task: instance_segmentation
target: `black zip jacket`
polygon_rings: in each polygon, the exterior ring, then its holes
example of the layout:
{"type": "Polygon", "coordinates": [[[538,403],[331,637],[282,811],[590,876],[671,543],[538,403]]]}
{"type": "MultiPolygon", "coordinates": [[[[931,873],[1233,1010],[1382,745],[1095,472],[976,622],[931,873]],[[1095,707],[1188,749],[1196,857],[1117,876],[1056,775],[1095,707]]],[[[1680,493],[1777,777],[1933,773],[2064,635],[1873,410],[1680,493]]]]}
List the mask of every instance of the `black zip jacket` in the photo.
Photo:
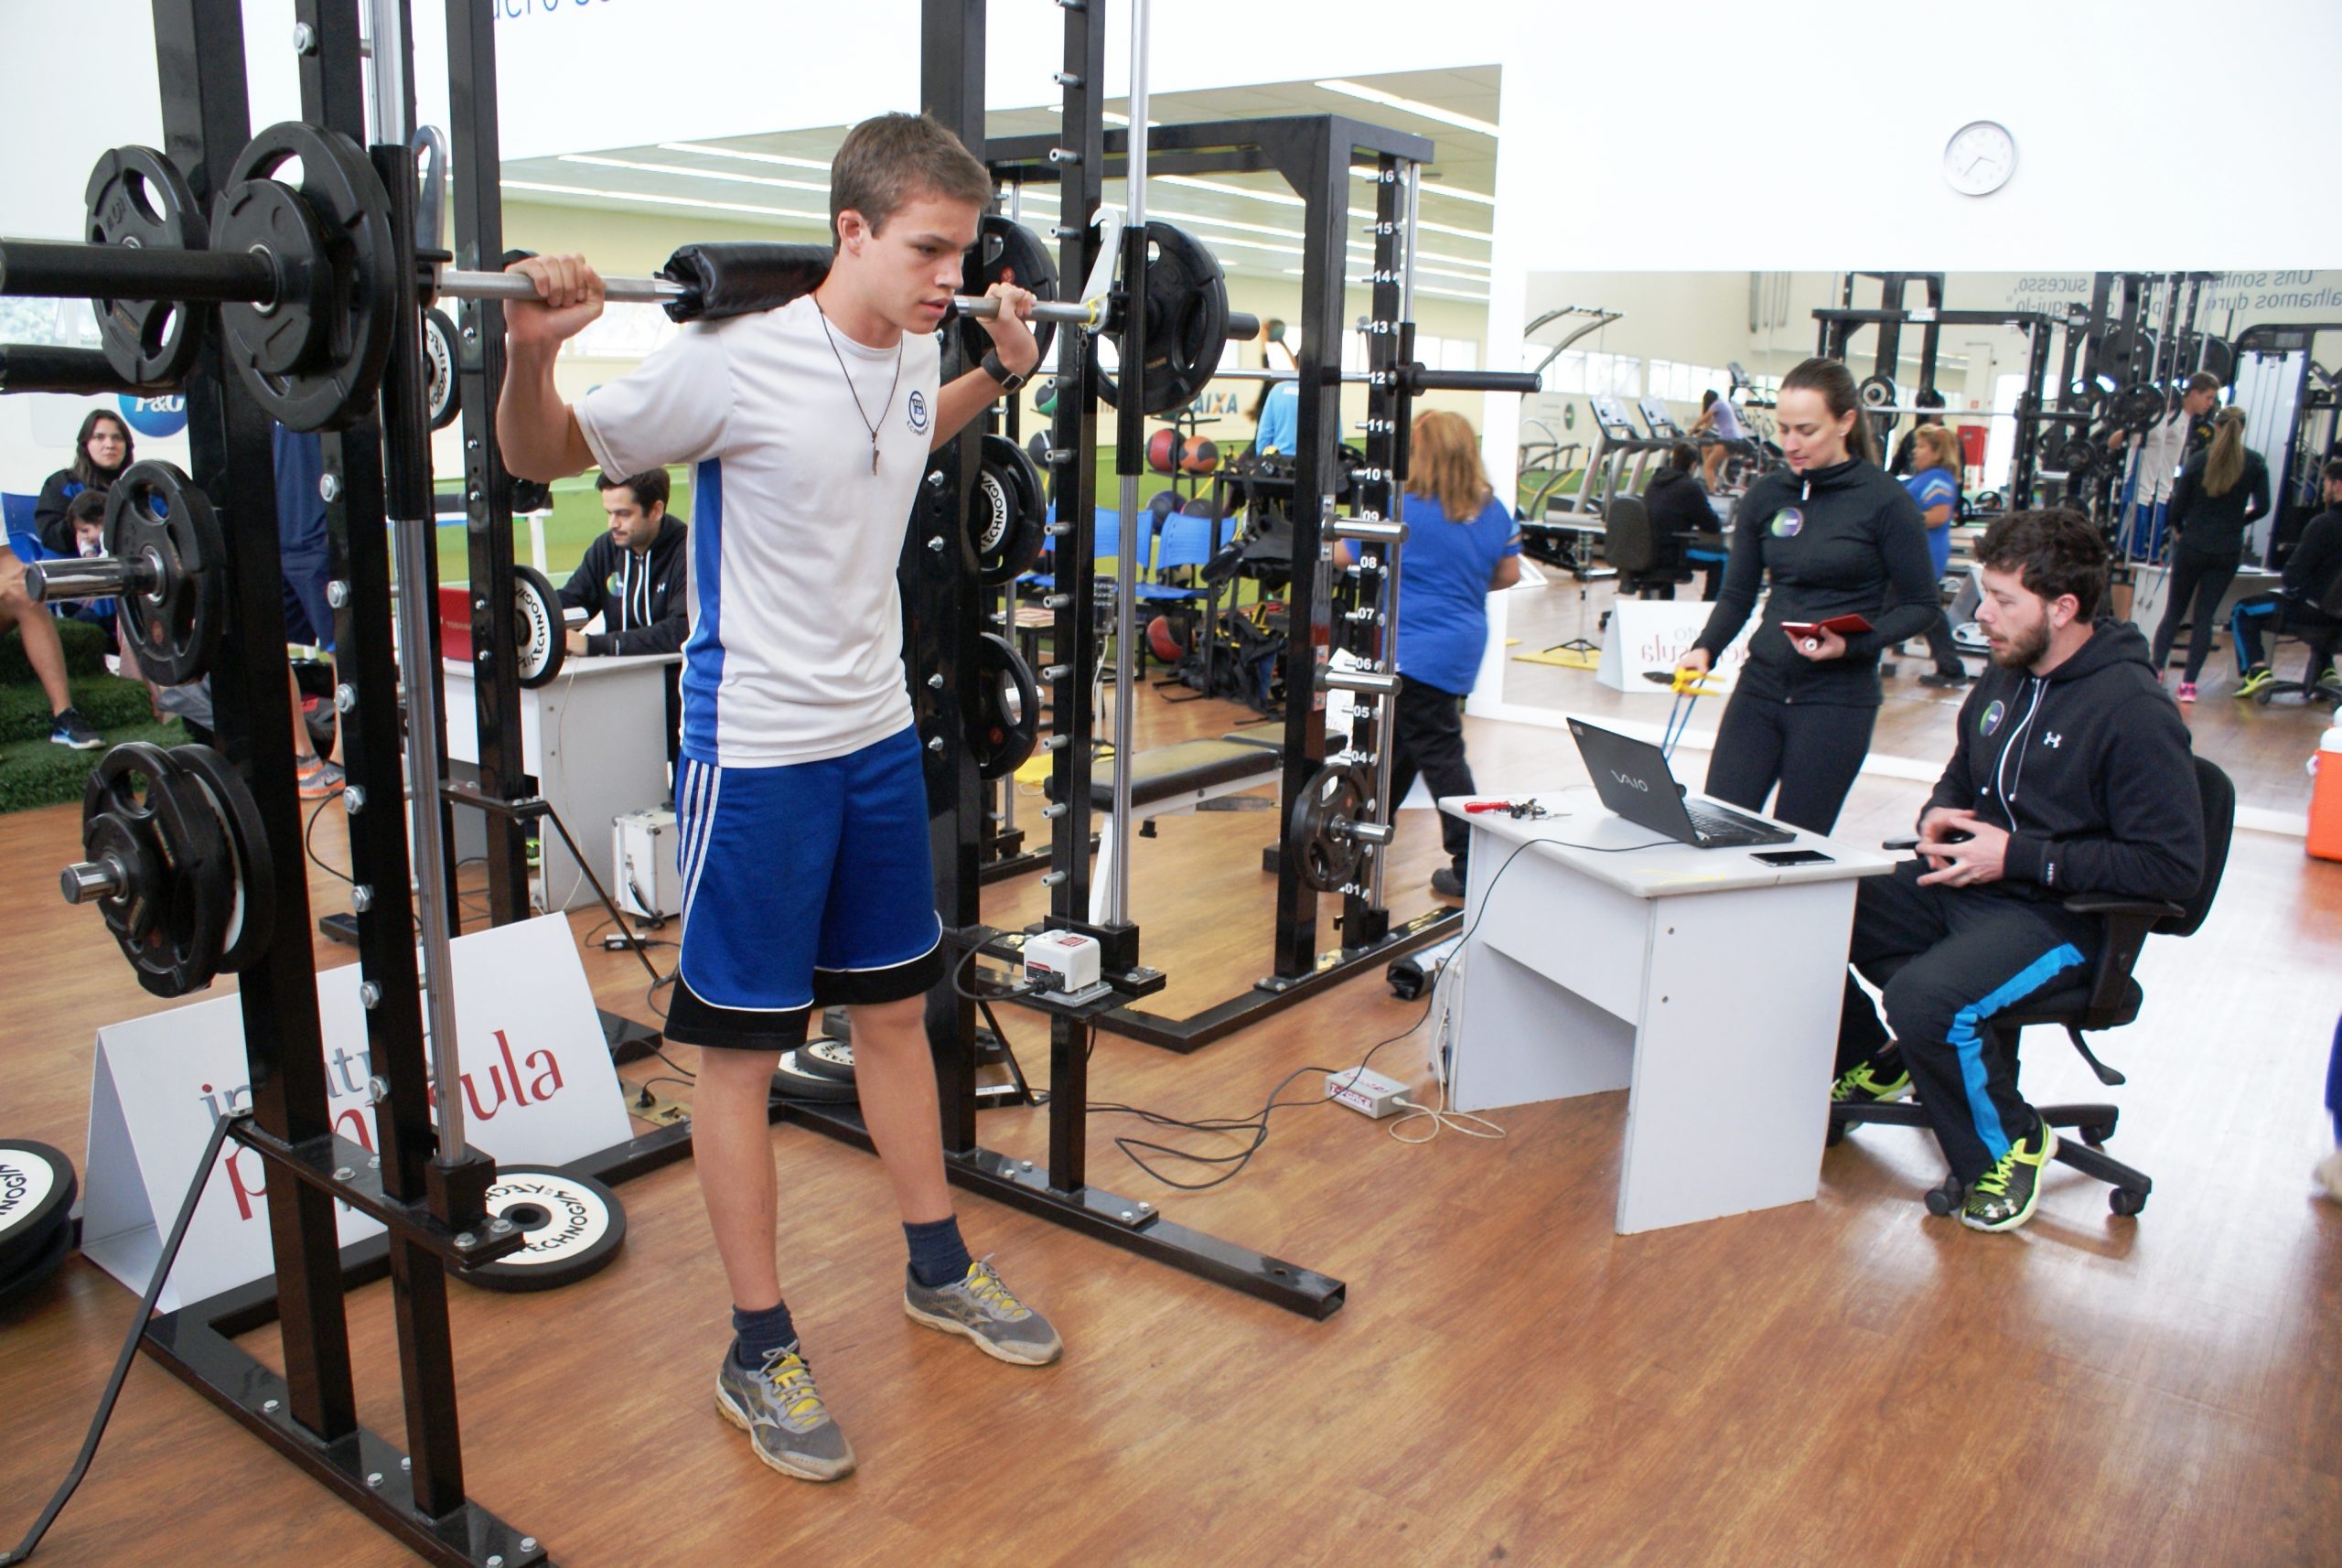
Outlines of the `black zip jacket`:
{"type": "Polygon", "coordinates": [[[2244,527],[2270,510],[2269,471],[2260,453],[2246,448],[2242,475],[2226,494],[2214,498],[2202,489],[2208,454],[2199,455],[2188,462],[2175,483],[2168,508],[2168,525],[2174,539],[2200,553],[2227,554],[2242,551],[2244,527]]]}
{"type": "Polygon", "coordinates": [[[1965,810],[2011,832],[2001,888],[2018,896],[2047,899],[2086,893],[2184,901],[2197,890],[2204,864],[2202,810],[2191,764],[2189,735],[2172,699],[2156,682],[2146,639],[2130,623],[2100,619],[2088,642],[2043,678],[1990,664],[1963,703],[1959,723],[1960,743],[1928,805],[1965,810]]]}
{"type": "Polygon", "coordinates": [[[1660,535],[1663,558],[1680,560],[1683,550],[1692,547],[1714,548],[1723,542],[1718,519],[1709,500],[1707,491],[1692,472],[1670,467],[1651,480],[1642,498],[1655,532],[1660,535]],[[1677,534],[1696,535],[1692,538],[1671,537],[1677,534]]]}
{"type": "Polygon", "coordinates": [[[687,528],[683,521],[669,513],[646,553],[618,548],[607,532],[594,540],[559,596],[564,605],[604,615],[605,629],[587,638],[587,652],[594,655],[643,655],[679,651],[689,632],[687,528]]]}
{"type": "Polygon", "coordinates": [[[1736,689],[1776,701],[1876,706],[1883,700],[1877,668],[1881,650],[1925,631],[1942,612],[1922,513],[1902,484],[1860,457],[1800,475],[1783,467],[1761,478],[1745,493],[1738,506],[1718,605],[1695,644],[1715,657],[1738,636],[1768,578],[1771,586],[1736,689]],[[1874,630],[1847,637],[1847,652],[1838,659],[1816,663],[1798,652],[1780,626],[1787,621],[1821,621],[1849,613],[1864,616],[1874,630]]]}
{"type": "Polygon", "coordinates": [[[2304,527],[2283,570],[2283,592],[2287,598],[2302,602],[2328,615],[2342,615],[2342,510],[2330,509],[2316,515],[2304,527]]]}

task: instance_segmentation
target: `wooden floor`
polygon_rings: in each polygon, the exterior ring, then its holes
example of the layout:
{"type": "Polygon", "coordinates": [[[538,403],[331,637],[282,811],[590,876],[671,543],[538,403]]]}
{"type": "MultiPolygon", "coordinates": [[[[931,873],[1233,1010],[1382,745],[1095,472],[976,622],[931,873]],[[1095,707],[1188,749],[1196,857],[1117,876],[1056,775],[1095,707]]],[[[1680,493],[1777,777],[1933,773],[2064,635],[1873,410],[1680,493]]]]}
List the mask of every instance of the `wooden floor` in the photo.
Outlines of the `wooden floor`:
{"type": "MultiPolygon", "coordinates": [[[[1098,1184],[1161,1204],[1173,1219],[1346,1279],[1347,1308],[1316,1324],[971,1198],[964,1227],[1066,1335],[1066,1360],[1040,1371],[1004,1367],[901,1316],[901,1238],[876,1162],[811,1133],[779,1128],[784,1280],[825,1391],[863,1459],[855,1477],[824,1488],[774,1476],[709,1406],[728,1304],[688,1164],[624,1186],[630,1231],[620,1261],[589,1283],[542,1295],[456,1294],[464,1428],[472,1493],[575,1566],[779,1563],[1792,1564],[2342,1564],[2342,1208],[2315,1197],[2308,1172],[2331,1138],[2317,1101],[2342,988],[2342,865],[2306,860],[2299,839],[2246,832],[2205,930],[2148,948],[2145,1017],[2102,1051],[2133,1076],[2114,1150],[2157,1178],[2143,1217],[2111,1219],[2101,1187],[2056,1167],[2038,1219],[2018,1235],[1990,1238],[1926,1216],[1918,1197],[1941,1168],[1923,1134],[1867,1128],[1826,1157],[1817,1202],[1626,1239],[1612,1234],[1623,1093],[1497,1112],[1508,1137],[1406,1147],[1338,1108],[1284,1111],[1253,1166],[1212,1194],[1174,1194],[1130,1167],[1111,1142],[1127,1119],[1095,1117],[1089,1157],[1098,1184]]],[[[388,1565],[410,1559],[163,1371],[141,1359],[91,1476],[41,1551],[48,1564],[388,1565]]],[[[63,808],[0,819],[0,959],[15,1028],[0,1047],[5,1129],[82,1155],[94,1026],[152,1008],[89,913],[56,903],[54,870],[75,851],[78,814],[63,808]]],[[[134,1299],[81,1259],[0,1319],[0,1543],[12,1544],[69,1464],[134,1299]]],[[[1176,977],[1159,1009],[1181,1015],[1246,985],[1266,968],[1271,882],[1256,869],[1269,815],[1166,818],[1133,858],[1146,957],[1176,977]]],[[[1188,1117],[1246,1114],[1295,1067],[1343,1064],[1422,1015],[1364,978],[1186,1058],[1106,1036],[1095,1053],[1093,1094],[1188,1117]]],[[[2197,708],[2198,746],[2236,772],[2248,801],[2299,811],[2317,725],[2296,710],[2240,710],[2218,689],[2197,708]]],[[[1582,779],[1562,731],[1472,721],[1466,736],[1484,789],[1582,779]]],[[[401,1428],[385,1285],[354,1296],[363,1419],[393,1437],[401,1428]]],[[[1949,748],[1950,705],[1894,682],[1878,748],[1931,760],[1949,748]]],[[[1925,786],[1865,776],[1840,825],[1857,841],[1905,829],[1925,786]]],[[[1607,693],[1587,674],[1514,664],[1567,706],[1657,721],[1665,704],[1607,693]]],[[[1225,728],[1232,711],[1147,692],[1138,710],[1143,745],[1225,728]]],[[[1424,907],[1435,826],[1405,812],[1391,886],[1399,914],[1424,907]]],[[[2027,1086],[2036,1099],[2075,1098],[2096,1082],[2047,1037],[2035,1041],[2027,1086]]],[[[585,960],[605,1005],[643,1015],[640,971],[596,950],[585,960]]],[[[987,1112],[988,1144],[1038,1158],[1042,1112],[987,1112]]],[[[1031,879],[988,891],[986,918],[1013,924],[1042,907],[1031,879]]],[[[1575,590],[1563,580],[1520,620],[1574,621],[1575,590]]],[[[1420,1036],[1382,1051],[1376,1065],[1421,1082],[1420,1036]]],[[[1047,1066],[1043,1030],[1010,1018],[1028,1071],[1047,1066]]],[[[339,863],[338,811],[325,814],[317,847],[339,863]]]]}

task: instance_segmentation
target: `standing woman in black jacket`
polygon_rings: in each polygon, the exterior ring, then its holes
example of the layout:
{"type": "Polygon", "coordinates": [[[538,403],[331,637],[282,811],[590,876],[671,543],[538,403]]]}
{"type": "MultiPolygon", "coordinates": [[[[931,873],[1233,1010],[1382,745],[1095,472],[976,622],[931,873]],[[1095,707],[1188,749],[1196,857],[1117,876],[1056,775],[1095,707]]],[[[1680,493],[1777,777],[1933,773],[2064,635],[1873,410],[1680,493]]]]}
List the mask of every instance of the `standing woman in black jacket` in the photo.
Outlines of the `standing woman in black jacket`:
{"type": "Polygon", "coordinates": [[[1883,472],[1852,376],[1843,363],[1817,358],[1799,364],[1782,381],[1775,417],[1787,466],[1757,479],[1739,501],[1721,597],[1703,631],[1681,663],[1703,672],[1741,631],[1769,578],[1764,615],[1720,725],[1704,790],[1713,798],[1758,811],[1778,785],[1772,816],[1813,832],[1829,833],[1868,748],[1882,694],[1877,667],[1881,651],[1923,631],[1941,614],[1921,512],[1904,487],[1883,472]],[[1784,623],[1818,623],[1851,613],[1873,623],[1870,631],[1790,636],[1784,623]]]}
{"type": "Polygon", "coordinates": [[[120,413],[95,409],[83,419],[76,437],[72,463],[48,478],[35,505],[35,527],[44,545],[58,555],[73,556],[79,553],[72,525],[66,518],[68,504],[84,489],[107,489],[134,459],[134,444],[129,428],[120,413]]]}
{"type": "Polygon", "coordinates": [[[2240,564],[2245,528],[2270,510],[2269,479],[2264,459],[2244,444],[2245,413],[2232,406],[2217,414],[2210,446],[2185,467],[2173,488],[2167,521],[2173,542],[2165,612],[2153,640],[2153,663],[2160,682],[2180,627],[2194,606],[2189,649],[2176,696],[2181,703],[2197,701],[2196,681],[2209,651],[2219,605],[2240,564]]]}

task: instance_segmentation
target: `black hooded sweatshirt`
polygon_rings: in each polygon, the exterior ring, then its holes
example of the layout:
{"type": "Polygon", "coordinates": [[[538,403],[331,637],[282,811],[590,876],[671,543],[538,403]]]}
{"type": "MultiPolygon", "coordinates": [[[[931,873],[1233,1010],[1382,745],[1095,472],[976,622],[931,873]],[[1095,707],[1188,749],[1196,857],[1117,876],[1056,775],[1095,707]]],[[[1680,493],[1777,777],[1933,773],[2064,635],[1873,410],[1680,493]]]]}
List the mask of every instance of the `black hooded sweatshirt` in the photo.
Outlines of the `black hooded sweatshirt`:
{"type": "Polygon", "coordinates": [[[2128,622],[2100,619],[2089,641],[2044,677],[1992,664],[1971,691],[1959,715],[1959,745],[1928,805],[1964,810],[2011,832],[2000,889],[2018,897],[2047,900],[2087,893],[2181,901],[2197,891],[2204,862],[2202,811],[2190,757],[2189,735],[2171,697],[2157,683],[2145,637],[2128,622]]]}
{"type": "Polygon", "coordinates": [[[682,518],[668,513],[646,554],[618,547],[607,531],[594,540],[559,595],[564,605],[604,615],[605,631],[587,636],[587,652],[596,655],[648,655],[679,651],[689,631],[687,528],[682,518]]]}
{"type": "Polygon", "coordinates": [[[1740,633],[1769,576],[1770,591],[1735,689],[1772,701],[1876,707],[1883,699],[1877,669],[1881,650],[1926,631],[1941,614],[1938,583],[1927,544],[1924,515],[1903,485],[1866,460],[1853,458],[1800,474],[1781,467],[1759,478],[1741,498],[1717,607],[1695,644],[1715,657],[1740,633]],[[1856,613],[1872,622],[1873,631],[1848,636],[1843,657],[1817,663],[1799,653],[1781,627],[1783,621],[1816,622],[1856,613]]]}

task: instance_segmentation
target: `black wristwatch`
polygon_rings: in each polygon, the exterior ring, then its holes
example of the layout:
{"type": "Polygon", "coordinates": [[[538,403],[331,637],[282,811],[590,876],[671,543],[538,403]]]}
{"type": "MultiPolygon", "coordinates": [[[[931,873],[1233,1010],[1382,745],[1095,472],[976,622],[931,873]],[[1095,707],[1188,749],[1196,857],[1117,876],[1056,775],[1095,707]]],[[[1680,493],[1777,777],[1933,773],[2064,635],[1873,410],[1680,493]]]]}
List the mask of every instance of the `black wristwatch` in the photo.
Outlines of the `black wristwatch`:
{"type": "Polygon", "coordinates": [[[1026,375],[1010,371],[995,350],[988,350],[981,363],[981,369],[999,383],[1004,393],[1015,393],[1028,381],[1026,375]]]}

